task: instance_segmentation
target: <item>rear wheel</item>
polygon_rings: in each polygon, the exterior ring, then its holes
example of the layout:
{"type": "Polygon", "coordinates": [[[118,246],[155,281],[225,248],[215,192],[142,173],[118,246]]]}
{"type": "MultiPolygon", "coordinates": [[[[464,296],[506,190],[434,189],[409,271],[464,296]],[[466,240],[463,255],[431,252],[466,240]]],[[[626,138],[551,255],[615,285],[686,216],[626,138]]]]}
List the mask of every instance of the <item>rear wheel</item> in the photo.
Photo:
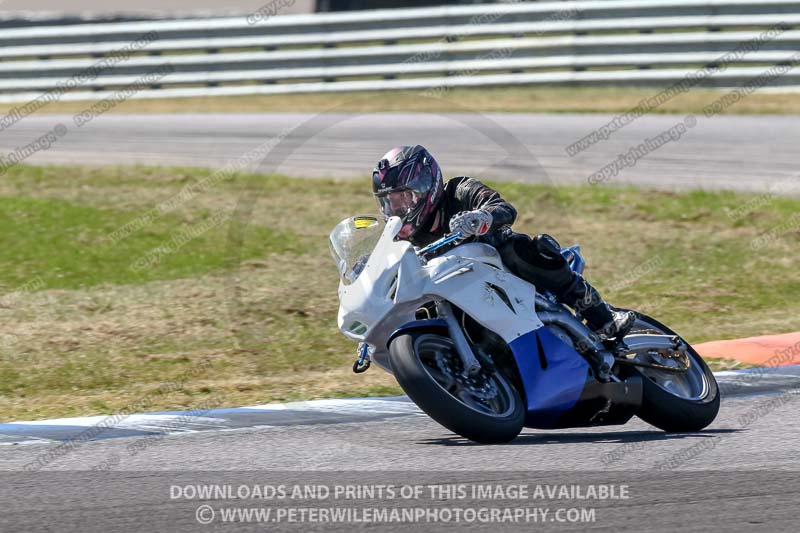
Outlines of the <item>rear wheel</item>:
{"type": "Polygon", "coordinates": [[[471,440],[482,443],[503,443],[514,439],[522,429],[525,417],[525,408],[519,393],[508,378],[496,369],[482,369],[477,375],[468,377],[463,375],[463,366],[452,340],[444,334],[446,330],[428,330],[414,331],[400,335],[393,340],[389,348],[391,365],[395,378],[411,400],[433,419],[448,429],[471,440]]]}
{"type": "MultiPolygon", "coordinates": [[[[719,390],[713,373],[695,350],[686,342],[687,348],[684,364],[689,368],[684,372],[673,372],[655,368],[629,367],[628,372],[641,376],[643,383],[643,401],[638,416],[652,425],[669,432],[692,432],[701,430],[710,424],[718,414],[720,403],[719,390]]],[[[637,312],[637,320],[631,333],[646,333],[676,335],[670,328],[647,316],[637,312]]]]}

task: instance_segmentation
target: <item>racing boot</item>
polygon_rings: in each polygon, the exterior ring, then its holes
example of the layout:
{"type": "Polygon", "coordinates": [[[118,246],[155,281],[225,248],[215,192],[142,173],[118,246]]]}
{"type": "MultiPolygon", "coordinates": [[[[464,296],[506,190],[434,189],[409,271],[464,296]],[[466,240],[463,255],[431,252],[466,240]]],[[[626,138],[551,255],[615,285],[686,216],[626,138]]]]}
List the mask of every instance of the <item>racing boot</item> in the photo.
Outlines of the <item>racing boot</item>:
{"type": "Polygon", "coordinates": [[[587,282],[580,274],[574,273],[573,280],[566,289],[557,297],[559,301],[571,307],[584,318],[591,329],[603,340],[621,340],[631,329],[635,323],[636,317],[632,311],[620,311],[612,309],[600,296],[596,289],[587,282]]]}

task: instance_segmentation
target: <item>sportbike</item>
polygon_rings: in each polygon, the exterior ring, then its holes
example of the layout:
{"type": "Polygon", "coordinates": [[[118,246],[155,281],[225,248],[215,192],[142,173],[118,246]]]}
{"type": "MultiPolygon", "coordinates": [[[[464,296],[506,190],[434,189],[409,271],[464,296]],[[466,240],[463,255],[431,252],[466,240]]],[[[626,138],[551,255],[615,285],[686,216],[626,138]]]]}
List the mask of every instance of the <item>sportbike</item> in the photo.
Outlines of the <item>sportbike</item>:
{"type": "MultiPolygon", "coordinates": [[[[579,314],[556,302],[553,296],[509,272],[492,246],[451,234],[421,249],[397,237],[402,222],[395,216],[385,222],[369,215],[345,218],[330,234],[330,246],[340,272],[338,327],[345,336],[360,343],[353,371],[364,372],[373,361],[394,376],[409,398],[430,417],[453,432],[479,443],[499,443],[513,440],[524,427],[548,429],[623,424],[635,415],[669,433],[698,431],[710,424],[718,413],[720,398],[716,379],[697,352],[673,330],[640,312],[632,331],[622,339],[602,340],[584,324],[579,314]]],[[[582,272],[585,264],[578,245],[561,250],[574,272],[582,272]]]]}

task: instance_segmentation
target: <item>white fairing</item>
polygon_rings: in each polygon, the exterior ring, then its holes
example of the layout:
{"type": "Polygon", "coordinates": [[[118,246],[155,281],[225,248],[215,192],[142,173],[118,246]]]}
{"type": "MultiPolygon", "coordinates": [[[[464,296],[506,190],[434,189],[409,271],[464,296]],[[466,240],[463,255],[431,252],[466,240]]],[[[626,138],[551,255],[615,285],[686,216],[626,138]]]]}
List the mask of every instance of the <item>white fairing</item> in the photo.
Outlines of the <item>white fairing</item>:
{"type": "Polygon", "coordinates": [[[339,284],[340,307],[338,318],[339,329],[348,337],[356,341],[365,342],[375,348],[371,358],[388,371],[387,341],[394,331],[415,319],[416,310],[423,304],[435,300],[445,300],[460,308],[477,321],[509,342],[543,325],[534,311],[535,287],[510,273],[504,267],[496,250],[489,245],[474,243],[461,245],[425,264],[417,255],[413,246],[406,241],[394,241],[401,227],[400,218],[389,219],[378,243],[358,278],[351,285],[339,284]],[[503,290],[506,297],[501,296],[497,289],[503,290]]]}

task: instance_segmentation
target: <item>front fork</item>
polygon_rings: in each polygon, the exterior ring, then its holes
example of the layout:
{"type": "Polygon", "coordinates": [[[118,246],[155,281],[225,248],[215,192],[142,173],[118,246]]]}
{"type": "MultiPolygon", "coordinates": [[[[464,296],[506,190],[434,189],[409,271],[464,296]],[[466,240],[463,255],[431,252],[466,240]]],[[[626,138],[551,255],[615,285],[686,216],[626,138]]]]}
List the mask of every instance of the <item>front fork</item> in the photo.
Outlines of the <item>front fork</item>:
{"type": "MultiPolygon", "coordinates": [[[[475,356],[467,339],[452,310],[451,304],[443,300],[436,302],[437,315],[447,323],[449,334],[455,345],[457,353],[462,361],[464,370],[463,375],[469,377],[476,375],[481,369],[481,365],[475,356]]],[[[371,364],[371,348],[369,344],[363,342],[358,344],[357,353],[357,358],[353,365],[352,369],[354,373],[362,373],[367,371],[371,364]]]]}
{"type": "Polygon", "coordinates": [[[467,339],[462,329],[453,313],[451,305],[446,301],[436,301],[437,315],[446,321],[450,336],[454,343],[458,354],[462,361],[464,370],[464,377],[475,376],[481,369],[481,365],[475,356],[467,339]]]}

